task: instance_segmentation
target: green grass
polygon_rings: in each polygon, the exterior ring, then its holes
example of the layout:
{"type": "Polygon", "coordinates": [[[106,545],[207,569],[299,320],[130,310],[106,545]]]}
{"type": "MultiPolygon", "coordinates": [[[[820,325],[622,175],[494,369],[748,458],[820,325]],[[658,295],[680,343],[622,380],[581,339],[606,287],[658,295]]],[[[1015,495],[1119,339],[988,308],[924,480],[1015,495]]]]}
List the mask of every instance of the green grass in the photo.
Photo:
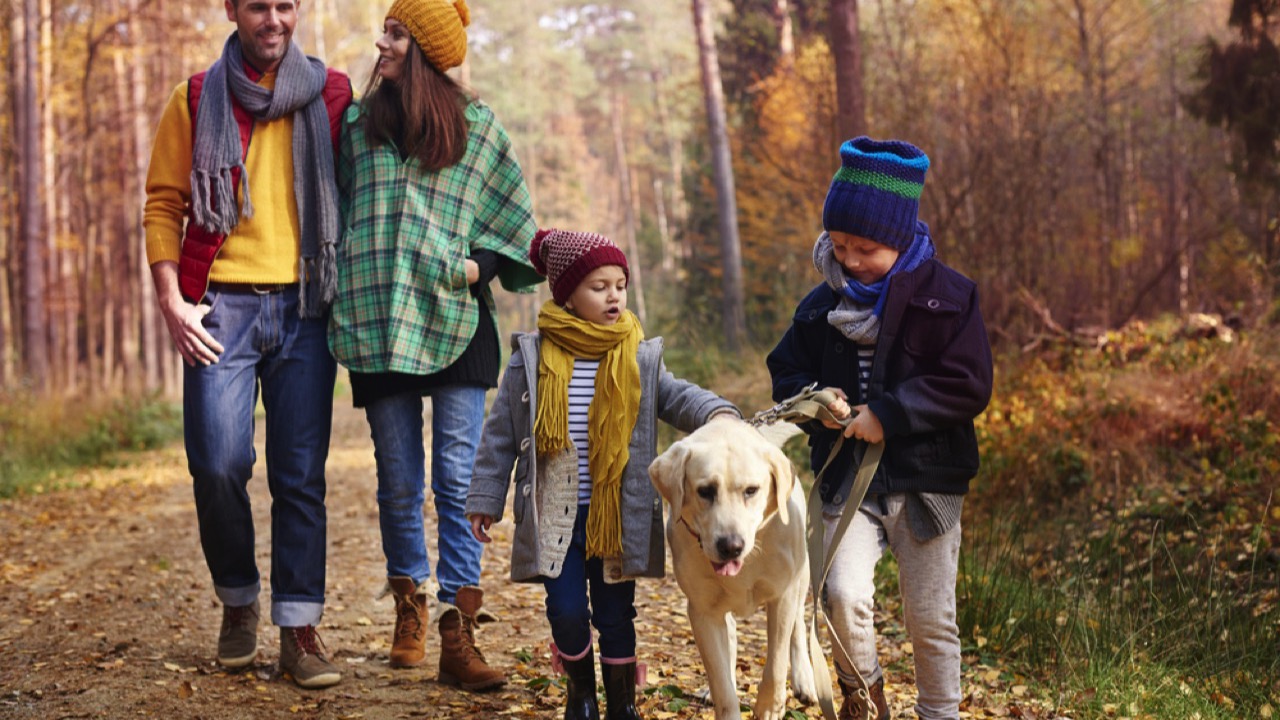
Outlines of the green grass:
{"type": "Polygon", "coordinates": [[[0,499],[59,487],[67,475],[79,468],[112,464],[121,452],[159,447],[181,436],[181,410],[179,406],[153,398],[88,401],[81,399],[55,400],[15,394],[0,396],[0,499]]]}

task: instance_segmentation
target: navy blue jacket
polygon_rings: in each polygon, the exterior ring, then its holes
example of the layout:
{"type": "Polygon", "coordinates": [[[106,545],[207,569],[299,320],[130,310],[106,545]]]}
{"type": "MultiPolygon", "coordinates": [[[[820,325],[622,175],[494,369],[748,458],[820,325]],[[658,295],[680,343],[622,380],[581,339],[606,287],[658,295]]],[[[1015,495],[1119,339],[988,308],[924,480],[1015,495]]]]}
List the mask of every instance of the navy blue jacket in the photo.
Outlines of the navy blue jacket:
{"type": "MultiPolygon", "coordinates": [[[[890,279],[866,397],[861,397],[855,345],[827,322],[827,313],[837,306],[840,296],[825,283],[813,289],[799,304],[789,329],[767,359],[775,402],[790,397],[809,384],[843,389],[852,405],[866,404],[881,422],[885,433],[885,451],[873,485],[875,491],[963,494],[980,467],[973,419],[985,409],[992,393],[993,373],[990,345],[980,313],[975,283],[933,258],[911,272],[894,274],[890,279]]],[[[843,481],[855,472],[866,443],[846,442],[824,477],[820,491],[827,502],[843,503],[844,498],[833,498],[843,481]]],[[[814,473],[822,467],[839,433],[815,422],[807,424],[814,473]]]]}

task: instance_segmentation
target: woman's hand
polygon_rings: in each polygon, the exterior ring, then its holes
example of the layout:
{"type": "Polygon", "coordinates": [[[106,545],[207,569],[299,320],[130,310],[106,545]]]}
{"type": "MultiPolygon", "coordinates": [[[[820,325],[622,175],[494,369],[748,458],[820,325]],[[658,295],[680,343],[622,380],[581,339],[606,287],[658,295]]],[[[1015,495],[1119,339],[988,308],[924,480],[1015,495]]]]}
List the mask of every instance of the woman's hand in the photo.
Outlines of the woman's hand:
{"type": "Polygon", "coordinates": [[[478,282],[480,275],[480,269],[478,264],[470,258],[466,258],[464,261],[464,265],[467,284],[470,285],[478,282]]]}
{"type": "Polygon", "coordinates": [[[469,515],[472,533],[476,540],[482,543],[490,543],[492,538],[489,536],[488,531],[493,522],[493,517],[485,515],[469,515]]]}

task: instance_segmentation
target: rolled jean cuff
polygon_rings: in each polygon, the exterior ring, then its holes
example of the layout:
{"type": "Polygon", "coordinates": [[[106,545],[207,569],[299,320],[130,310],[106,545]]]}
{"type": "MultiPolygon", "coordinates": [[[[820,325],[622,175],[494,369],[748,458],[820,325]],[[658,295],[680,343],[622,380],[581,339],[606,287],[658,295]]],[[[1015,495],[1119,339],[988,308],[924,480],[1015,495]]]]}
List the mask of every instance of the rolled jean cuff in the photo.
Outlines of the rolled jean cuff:
{"type": "Polygon", "coordinates": [[[323,615],[324,603],[273,600],[271,608],[271,617],[274,625],[284,627],[318,626],[323,615]]]}
{"type": "Polygon", "coordinates": [[[233,588],[214,586],[215,595],[224,606],[231,607],[244,607],[252,604],[257,600],[260,593],[260,582],[248,586],[233,588]]]}

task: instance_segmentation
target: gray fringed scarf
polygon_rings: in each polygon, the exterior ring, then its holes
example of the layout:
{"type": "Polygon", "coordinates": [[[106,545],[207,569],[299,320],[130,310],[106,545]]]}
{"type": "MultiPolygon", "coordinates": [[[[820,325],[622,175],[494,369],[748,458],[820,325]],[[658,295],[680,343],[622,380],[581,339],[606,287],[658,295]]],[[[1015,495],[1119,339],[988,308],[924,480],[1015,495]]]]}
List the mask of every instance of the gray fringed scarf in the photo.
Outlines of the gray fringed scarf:
{"type": "Polygon", "coordinates": [[[293,131],[294,185],[301,239],[299,311],[302,317],[322,317],[336,293],[336,245],[338,238],[338,200],[329,117],[322,97],[328,74],[322,61],[305,55],[295,43],[290,46],[278,69],[274,89],[263,88],[246,75],[239,37],[233,32],[224,46],[223,56],[208,70],[198,109],[192,161],[192,213],[194,221],[204,229],[226,236],[239,223],[239,214],[251,219],[253,212],[248,174],[245,167],[237,124],[233,116],[231,95],[258,121],[271,121],[296,112],[293,131]],[[244,207],[238,209],[231,171],[238,168],[243,189],[244,207]]]}
{"type": "MultiPolygon", "coordinates": [[[[872,306],[857,303],[843,290],[848,280],[840,263],[834,256],[833,245],[828,233],[824,231],[816,241],[813,253],[814,266],[821,272],[826,283],[837,292],[841,302],[827,314],[828,323],[851,341],[860,344],[876,344],[881,326],[872,306]]],[[[925,541],[946,533],[959,522],[964,496],[938,493],[907,493],[906,509],[909,526],[917,540],[925,541]]]]}
{"type": "Polygon", "coordinates": [[[822,274],[825,281],[840,296],[840,301],[836,308],[829,312],[827,318],[829,323],[851,341],[859,344],[870,345],[875,343],[880,330],[880,319],[873,313],[873,306],[859,304],[843,291],[848,281],[840,262],[834,257],[833,244],[828,233],[824,230],[815,243],[813,254],[814,267],[822,274]]]}

